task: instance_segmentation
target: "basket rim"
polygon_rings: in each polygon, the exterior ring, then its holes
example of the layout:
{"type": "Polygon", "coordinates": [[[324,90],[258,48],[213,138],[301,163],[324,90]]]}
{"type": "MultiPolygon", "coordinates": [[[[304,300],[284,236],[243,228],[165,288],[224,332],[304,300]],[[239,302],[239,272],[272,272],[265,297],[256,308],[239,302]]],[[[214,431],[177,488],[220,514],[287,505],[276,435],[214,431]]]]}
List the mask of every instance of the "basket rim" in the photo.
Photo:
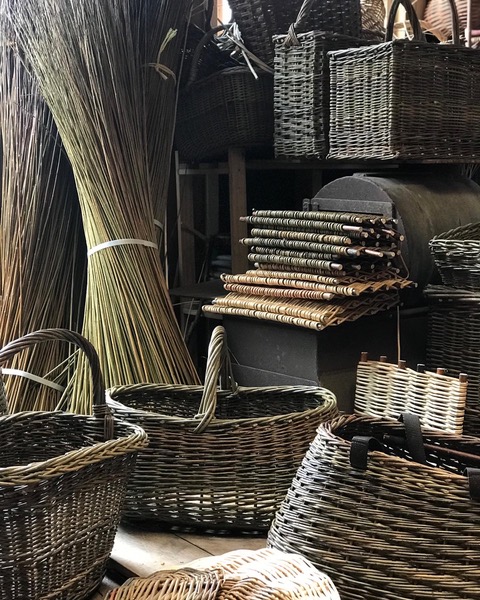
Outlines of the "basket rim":
{"type": "MultiPolygon", "coordinates": [[[[0,468],[0,487],[10,487],[37,484],[44,480],[54,479],[64,474],[82,470],[85,467],[127,454],[136,452],[148,444],[147,433],[139,426],[114,417],[114,424],[120,424],[131,433],[119,437],[66,452],[56,457],[26,464],[0,468]]],[[[68,419],[77,422],[96,421],[101,423],[103,418],[57,411],[24,411],[0,417],[0,425],[14,421],[47,420],[54,418],[68,419]]]]}
{"type": "Polygon", "coordinates": [[[435,248],[438,242],[439,243],[451,242],[450,243],[476,242],[480,244],[480,221],[466,224],[450,229],[435,236],[431,239],[429,243],[431,248],[435,248]],[[470,230],[474,231],[478,229],[479,239],[461,239],[454,237],[463,232],[467,232],[470,230]]]}
{"type": "MultiPolygon", "coordinates": [[[[235,419],[221,419],[213,418],[206,431],[214,427],[223,428],[227,426],[244,426],[284,421],[298,420],[308,415],[321,414],[336,409],[337,405],[336,395],[328,389],[316,386],[279,386],[257,387],[245,387],[239,386],[236,393],[245,393],[284,392],[300,394],[302,392],[322,392],[324,403],[319,406],[301,411],[258,417],[247,417],[235,419]]],[[[203,386],[190,386],[155,384],[133,384],[122,386],[116,386],[107,390],[106,395],[108,406],[120,414],[138,415],[145,419],[161,421],[170,425],[183,427],[188,426],[196,428],[199,423],[199,419],[181,417],[155,412],[132,408],[116,399],[112,398],[115,393],[119,394],[148,389],[152,391],[165,392],[171,391],[203,393],[203,386]]],[[[220,390],[218,394],[235,394],[230,390],[220,390]]]]}

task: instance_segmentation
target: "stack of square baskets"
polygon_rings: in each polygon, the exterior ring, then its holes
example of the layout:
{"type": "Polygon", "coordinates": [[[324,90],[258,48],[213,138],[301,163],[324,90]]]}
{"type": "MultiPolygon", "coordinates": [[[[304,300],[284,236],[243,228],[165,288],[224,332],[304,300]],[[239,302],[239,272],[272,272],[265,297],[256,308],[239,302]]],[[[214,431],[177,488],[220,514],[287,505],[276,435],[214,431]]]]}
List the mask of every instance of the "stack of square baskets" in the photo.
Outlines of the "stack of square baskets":
{"type": "Polygon", "coordinates": [[[114,420],[105,403],[105,391],[97,355],[89,342],[76,333],[59,329],[49,329],[32,333],[10,343],[0,351],[0,364],[4,364],[18,352],[40,343],[66,342],[82,348],[90,364],[94,393],[94,416],[84,416],[59,412],[23,412],[0,417],[0,437],[2,441],[0,464],[0,514],[2,519],[0,539],[0,597],[5,600],[80,600],[89,597],[102,580],[111,551],[125,496],[127,480],[134,467],[137,452],[147,444],[146,435],[140,427],[114,420]]]}
{"type": "Polygon", "coordinates": [[[236,388],[230,370],[224,328],[216,327],[211,338],[204,387],[171,385],[143,384],[112,388],[107,394],[107,402],[116,415],[145,429],[151,443],[140,456],[127,495],[126,518],[153,520],[166,523],[215,529],[263,530],[267,529],[320,423],[335,416],[337,412],[335,396],[328,390],[316,387],[290,387],[236,388]],[[220,371],[224,374],[221,380],[229,382],[229,389],[216,390],[220,371]]]}
{"type": "Polygon", "coordinates": [[[461,371],[469,373],[469,381],[464,429],[465,433],[480,436],[480,353],[478,340],[480,335],[480,223],[474,223],[453,229],[437,236],[431,240],[430,245],[433,257],[442,278],[442,286],[431,285],[426,288],[425,293],[429,301],[429,312],[427,358],[429,365],[441,363],[452,375],[458,375],[461,371]]]}

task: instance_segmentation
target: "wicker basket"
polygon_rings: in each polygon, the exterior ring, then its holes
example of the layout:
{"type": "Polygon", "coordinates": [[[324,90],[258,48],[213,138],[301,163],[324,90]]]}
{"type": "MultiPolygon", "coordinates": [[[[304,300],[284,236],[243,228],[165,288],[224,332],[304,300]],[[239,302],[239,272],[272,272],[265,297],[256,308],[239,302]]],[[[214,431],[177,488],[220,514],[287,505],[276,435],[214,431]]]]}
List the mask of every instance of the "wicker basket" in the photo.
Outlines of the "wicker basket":
{"type": "Polygon", "coordinates": [[[429,599],[456,600],[480,598],[480,576],[478,566],[478,529],[480,525],[480,440],[426,429],[422,433],[414,415],[404,415],[405,424],[371,417],[345,416],[321,425],[313,442],[271,527],[267,543],[283,552],[299,552],[332,578],[343,600],[425,600],[429,599]],[[468,477],[463,474],[468,467],[468,477]]]}
{"type": "Polygon", "coordinates": [[[294,474],[320,422],[337,414],[335,396],[326,389],[312,387],[240,388],[236,391],[217,391],[217,380],[221,364],[227,357],[223,328],[216,327],[210,344],[205,386],[134,385],[114,388],[109,391],[111,408],[118,416],[142,426],[149,435],[150,445],[140,456],[127,496],[126,516],[133,519],[144,519],[221,529],[265,530],[284,496],[294,474]]]}
{"type": "Polygon", "coordinates": [[[430,241],[430,247],[434,260],[439,271],[444,285],[474,291],[480,291],[480,222],[459,227],[440,234],[430,241]]]}
{"type": "Polygon", "coordinates": [[[274,87],[274,107],[275,129],[274,133],[275,153],[277,157],[306,159],[325,158],[328,153],[328,137],[330,94],[330,84],[328,51],[360,46],[362,42],[357,38],[321,31],[313,31],[297,34],[296,31],[304,30],[305,24],[315,4],[315,0],[304,0],[295,24],[291,26],[288,35],[275,36],[274,87]]]}
{"type": "MultiPolygon", "coordinates": [[[[268,64],[273,64],[274,54],[273,36],[284,34],[295,20],[304,0],[229,0],[234,19],[238,24],[246,44],[253,53],[268,64]]],[[[322,0],[314,3],[305,24],[305,31],[315,30],[335,33],[359,38],[361,30],[360,0],[322,0]]]]}
{"type": "MultiPolygon", "coordinates": [[[[452,34],[451,12],[448,0],[429,0],[426,7],[424,15],[425,24],[427,28],[437,34],[440,34],[444,39],[448,39],[452,34]]],[[[455,4],[457,9],[461,29],[466,29],[467,25],[468,0],[455,0],[455,4]]],[[[471,0],[472,6],[471,25],[472,29],[480,29],[480,3],[475,0],[471,0]]]]}
{"type": "Polygon", "coordinates": [[[467,400],[464,424],[464,434],[480,436],[480,351],[478,342],[480,335],[480,294],[467,292],[441,286],[428,286],[425,291],[429,304],[427,350],[427,366],[442,364],[452,376],[457,376],[463,372],[468,373],[469,381],[467,391],[467,400]]]}
{"type": "Polygon", "coordinates": [[[182,159],[189,161],[207,160],[221,157],[227,153],[229,147],[256,148],[273,148],[273,74],[264,70],[256,70],[257,80],[247,66],[240,66],[223,69],[205,78],[197,79],[198,69],[203,50],[210,41],[212,36],[224,27],[216,27],[206,34],[199,43],[192,61],[192,70],[185,88],[180,92],[179,97],[175,136],[175,143],[182,159]]]}
{"type": "Polygon", "coordinates": [[[262,549],[257,551],[241,550],[197,560],[178,570],[160,571],[148,577],[130,579],[125,585],[109,594],[106,600],[153,600],[165,598],[167,591],[169,600],[185,600],[196,598],[203,600],[257,600],[261,598],[265,600],[340,600],[338,593],[329,577],[317,570],[309,561],[298,555],[286,554],[273,549],[262,549]]]}
{"type": "Polygon", "coordinates": [[[89,359],[93,378],[96,416],[90,417],[58,412],[24,412],[0,417],[0,435],[2,442],[0,465],[0,512],[2,519],[0,542],[0,597],[5,600],[80,600],[88,597],[101,582],[112,547],[126,491],[126,481],[134,467],[136,452],[146,445],[146,435],[139,427],[113,420],[105,405],[103,382],[97,357],[91,344],[77,334],[63,330],[51,329],[30,334],[9,344],[0,351],[0,365],[20,351],[34,344],[56,341],[70,342],[81,348],[89,359]]]}
{"type": "Polygon", "coordinates": [[[405,360],[396,364],[386,363],[386,356],[377,361],[369,361],[367,352],[362,354],[357,370],[354,413],[372,416],[396,418],[405,411],[418,416],[422,426],[461,435],[463,430],[467,391],[467,376],[463,373],[457,378],[446,375],[443,367],[435,372],[425,371],[425,365],[419,365],[417,371],[406,367],[405,360]]]}
{"type": "Polygon", "coordinates": [[[405,6],[414,31],[414,39],[389,41],[383,44],[330,53],[330,77],[332,94],[330,116],[330,157],[337,159],[370,159],[429,160],[449,162],[466,162],[480,160],[480,51],[460,46],[458,28],[455,30],[454,45],[432,44],[426,42],[418,20],[409,0],[395,0],[390,11],[386,40],[392,40],[395,13],[401,3],[405,6]]]}

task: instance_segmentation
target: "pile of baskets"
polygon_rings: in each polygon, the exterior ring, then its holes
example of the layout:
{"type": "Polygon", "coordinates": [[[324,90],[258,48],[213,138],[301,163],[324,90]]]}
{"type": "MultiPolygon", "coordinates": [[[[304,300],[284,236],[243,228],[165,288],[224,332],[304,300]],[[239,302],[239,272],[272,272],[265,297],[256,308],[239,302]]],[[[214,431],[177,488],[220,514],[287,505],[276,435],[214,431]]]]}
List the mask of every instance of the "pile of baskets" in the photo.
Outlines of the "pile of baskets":
{"type": "Polygon", "coordinates": [[[430,247],[442,280],[443,285],[432,285],[426,288],[425,293],[429,301],[429,317],[427,359],[429,365],[443,364],[453,376],[466,371],[469,376],[469,381],[465,419],[465,432],[474,435],[480,435],[480,353],[478,349],[478,336],[480,329],[480,224],[473,223],[440,234],[431,240],[430,247]]]}

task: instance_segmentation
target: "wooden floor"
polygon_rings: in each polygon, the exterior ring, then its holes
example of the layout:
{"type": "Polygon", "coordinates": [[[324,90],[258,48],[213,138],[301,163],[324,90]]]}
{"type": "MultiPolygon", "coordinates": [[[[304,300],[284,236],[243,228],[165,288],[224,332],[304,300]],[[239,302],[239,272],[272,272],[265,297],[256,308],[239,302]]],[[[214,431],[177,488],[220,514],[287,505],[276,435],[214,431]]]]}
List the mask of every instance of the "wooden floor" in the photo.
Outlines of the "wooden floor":
{"type": "Polygon", "coordinates": [[[91,600],[102,600],[108,592],[122,583],[129,577],[149,575],[159,570],[182,566],[196,559],[214,555],[218,555],[238,549],[249,549],[253,550],[265,547],[265,537],[241,537],[205,535],[194,533],[170,533],[126,525],[122,525],[117,534],[107,577],[99,591],[93,595],[91,600]]]}

